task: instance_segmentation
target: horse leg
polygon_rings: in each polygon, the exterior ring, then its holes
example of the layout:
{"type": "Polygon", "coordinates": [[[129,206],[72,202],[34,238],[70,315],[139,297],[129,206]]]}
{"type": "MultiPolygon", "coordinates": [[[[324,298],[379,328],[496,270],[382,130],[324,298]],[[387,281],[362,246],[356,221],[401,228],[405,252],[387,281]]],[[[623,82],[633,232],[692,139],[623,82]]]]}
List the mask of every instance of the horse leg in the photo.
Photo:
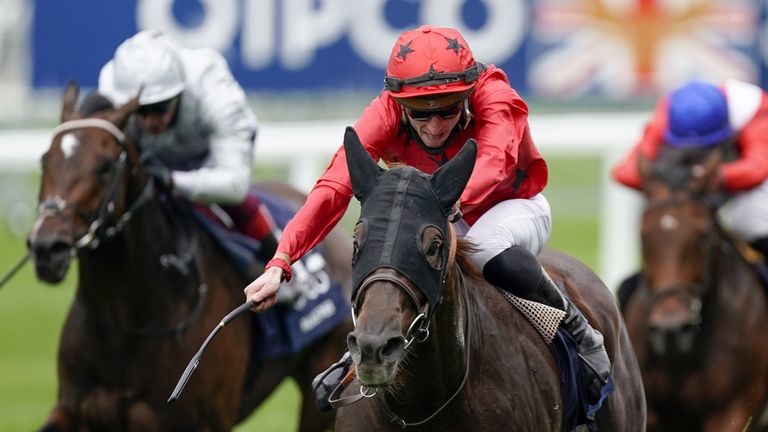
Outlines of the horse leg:
{"type": "Polygon", "coordinates": [[[39,430],[39,432],[59,432],[72,431],[73,429],[72,413],[59,405],[52,410],[43,426],[39,430]]]}

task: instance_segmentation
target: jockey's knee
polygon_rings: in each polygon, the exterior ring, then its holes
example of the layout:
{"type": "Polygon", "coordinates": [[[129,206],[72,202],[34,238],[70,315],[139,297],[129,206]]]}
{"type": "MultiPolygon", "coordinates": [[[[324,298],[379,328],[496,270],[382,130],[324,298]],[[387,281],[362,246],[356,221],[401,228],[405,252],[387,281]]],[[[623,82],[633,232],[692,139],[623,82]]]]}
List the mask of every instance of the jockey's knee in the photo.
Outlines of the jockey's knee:
{"type": "Polygon", "coordinates": [[[492,257],[482,268],[483,275],[488,282],[519,297],[528,298],[536,288],[542,276],[542,269],[535,256],[523,246],[513,245],[492,257]]]}

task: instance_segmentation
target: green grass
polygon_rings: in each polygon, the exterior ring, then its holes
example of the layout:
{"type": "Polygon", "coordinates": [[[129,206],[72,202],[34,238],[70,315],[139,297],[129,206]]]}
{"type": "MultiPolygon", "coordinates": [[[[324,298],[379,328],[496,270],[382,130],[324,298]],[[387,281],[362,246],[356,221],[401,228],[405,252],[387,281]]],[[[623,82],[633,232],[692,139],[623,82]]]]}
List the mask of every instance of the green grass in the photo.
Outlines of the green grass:
{"type": "MultiPolygon", "coordinates": [[[[73,295],[73,268],[65,282],[57,286],[44,285],[35,280],[31,266],[27,265],[5,286],[0,289],[0,432],[27,432],[35,429],[43,422],[54,403],[57,389],[55,367],[55,359],[60,329],[73,295]]],[[[598,158],[550,159],[550,185],[546,192],[554,213],[553,234],[550,245],[576,256],[594,269],[597,261],[598,203],[597,189],[599,168],[598,158]]],[[[294,430],[297,423],[298,397],[294,383],[286,381],[258,411],[236,429],[237,432],[255,431],[272,432],[294,430]]],[[[27,230],[31,222],[12,224],[4,219],[5,213],[0,212],[0,277],[24,254],[24,237],[13,234],[27,230]]],[[[8,209],[10,194],[13,203],[28,202],[34,205],[36,184],[34,180],[21,181],[0,175],[0,209],[8,209]],[[20,191],[25,191],[22,197],[14,196],[20,191]]],[[[354,220],[354,215],[350,214],[344,220],[344,226],[349,229],[354,220]]]]}

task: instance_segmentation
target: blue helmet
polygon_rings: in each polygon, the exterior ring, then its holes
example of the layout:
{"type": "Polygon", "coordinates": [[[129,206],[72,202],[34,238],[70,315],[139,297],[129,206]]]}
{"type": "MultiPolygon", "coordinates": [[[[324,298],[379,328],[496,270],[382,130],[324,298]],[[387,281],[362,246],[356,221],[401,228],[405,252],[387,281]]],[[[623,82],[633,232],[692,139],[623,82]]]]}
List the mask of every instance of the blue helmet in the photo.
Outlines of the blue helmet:
{"type": "Polygon", "coordinates": [[[693,80],[676,89],[668,97],[668,127],[664,135],[665,142],[672,147],[708,147],[719,143],[727,139],[733,132],[729,120],[728,105],[724,94],[717,86],[701,81],[693,80]]]}

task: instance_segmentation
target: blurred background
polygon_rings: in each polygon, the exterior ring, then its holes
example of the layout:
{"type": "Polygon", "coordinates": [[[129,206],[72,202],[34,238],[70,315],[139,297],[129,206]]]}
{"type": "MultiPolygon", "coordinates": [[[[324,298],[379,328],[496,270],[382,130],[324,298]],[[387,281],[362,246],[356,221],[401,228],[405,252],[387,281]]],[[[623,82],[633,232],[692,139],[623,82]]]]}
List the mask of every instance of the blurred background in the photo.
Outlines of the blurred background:
{"type": "MultiPolygon", "coordinates": [[[[381,90],[387,56],[399,32],[426,23],[457,28],[464,34],[478,61],[495,64],[506,70],[512,85],[529,103],[532,135],[550,164],[551,180],[546,192],[554,211],[552,246],[578,257],[599,273],[612,289],[637,266],[637,213],[641,205],[637,195],[610,182],[607,172],[639,136],[658,95],[693,76],[718,81],[731,78],[767,85],[765,2],[757,0],[183,0],[0,0],[0,278],[25,254],[25,239],[34,220],[40,156],[47,147],[51,130],[58,122],[61,95],[68,80],[76,80],[86,92],[95,87],[99,70],[122,40],[145,28],[160,28],[186,47],[212,47],[223,53],[246,92],[261,123],[255,160],[255,177],[282,179],[308,191],[340,143],[345,125],[352,124],[369,101],[381,90]]],[[[56,398],[55,357],[61,323],[72,298],[75,270],[59,287],[38,284],[29,265],[0,290],[0,431],[29,431],[41,424],[56,398]]],[[[237,431],[281,431],[294,429],[297,398],[291,383],[287,383],[237,431]]],[[[354,205],[345,223],[348,228],[356,210],[354,205]]]]}

